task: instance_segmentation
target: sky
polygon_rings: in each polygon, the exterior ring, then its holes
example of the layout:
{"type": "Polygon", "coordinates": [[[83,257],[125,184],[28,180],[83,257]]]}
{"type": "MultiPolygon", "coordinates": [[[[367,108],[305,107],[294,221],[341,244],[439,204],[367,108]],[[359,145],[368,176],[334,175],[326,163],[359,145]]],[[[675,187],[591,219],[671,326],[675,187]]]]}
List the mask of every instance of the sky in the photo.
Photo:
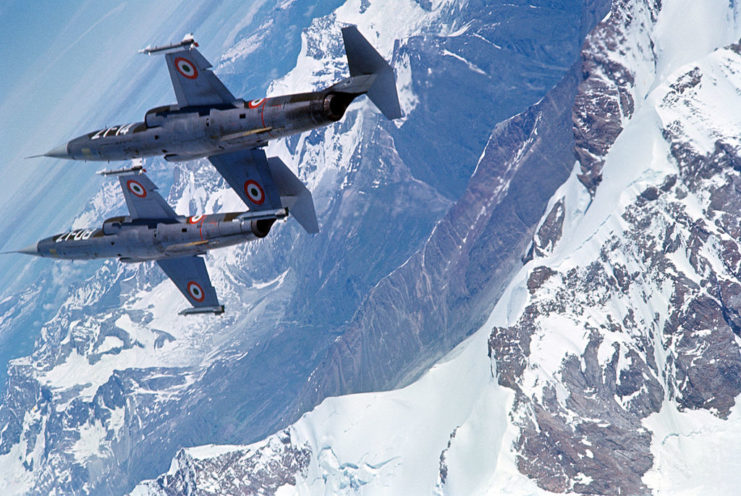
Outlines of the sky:
{"type": "MultiPolygon", "coordinates": [[[[116,124],[141,121],[147,109],[176,101],[162,57],[139,54],[138,50],[148,45],[178,41],[191,31],[201,43],[201,52],[214,63],[242,29],[248,29],[252,13],[266,4],[264,0],[245,2],[240,0],[178,1],[154,2],[146,0],[109,1],[75,0],[62,2],[47,0],[3,0],[0,4],[0,33],[4,34],[0,48],[0,61],[5,65],[0,82],[0,173],[4,194],[0,195],[0,206],[6,222],[0,224],[0,251],[20,249],[48,236],[67,230],[106,179],[94,173],[100,169],[119,167],[123,164],[87,163],[47,158],[25,159],[28,155],[41,154],[86,132],[116,124]],[[237,15],[243,20],[229,30],[223,29],[220,20],[228,15],[237,15]]],[[[56,264],[52,261],[16,254],[0,255],[0,306],[15,301],[35,283],[43,271],[59,271],[57,294],[65,293],[65,284],[73,284],[98,267],[98,262],[56,264]]],[[[34,340],[43,325],[57,310],[50,302],[46,312],[21,326],[11,321],[0,322],[0,393],[8,359],[29,354],[34,340]]]]}

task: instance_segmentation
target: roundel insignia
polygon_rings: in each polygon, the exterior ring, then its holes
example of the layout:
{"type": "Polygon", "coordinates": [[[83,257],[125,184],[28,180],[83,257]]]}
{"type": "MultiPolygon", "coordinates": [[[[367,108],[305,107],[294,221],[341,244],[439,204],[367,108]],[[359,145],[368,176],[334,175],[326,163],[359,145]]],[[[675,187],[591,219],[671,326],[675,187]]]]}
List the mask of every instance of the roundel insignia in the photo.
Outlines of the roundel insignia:
{"type": "Polygon", "coordinates": [[[187,282],[187,290],[189,294],[195,301],[200,302],[204,301],[205,297],[205,293],[200,285],[194,281],[187,282]]]}
{"type": "Polygon", "coordinates": [[[128,180],[127,185],[128,189],[136,196],[140,198],[146,198],[147,194],[146,190],[141,184],[134,180],[128,180]]]}
{"type": "Polygon", "coordinates": [[[204,217],[204,215],[196,215],[198,216],[193,216],[188,219],[188,223],[192,224],[196,224],[201,221],[204,217]]]}
{"type": "Polygon", "coordinates": [[[261,99],[256,99],[251,101],[248,103],[248,107],[252,109],[256,108],[260,106],[265,102],[265,98],[259,98],[261,99]]]}
{"type": "Polygon", "coordinates": [[[256,204],[259,205],[263,204],[265,200],[265,194],[263,189],[260,184],[253,180],[247,180],[244,185],[244,189],[245,193],[250,200],[251,201],[256,204]]]}
{"type": "Polygon", "coordinates": [[[174,61],[175,66],[178,72],[185,77],[189,79],[196,79],[198,76],[198,71],[193,63],[187,59],[182,57],[177,57],[174,61]]]}

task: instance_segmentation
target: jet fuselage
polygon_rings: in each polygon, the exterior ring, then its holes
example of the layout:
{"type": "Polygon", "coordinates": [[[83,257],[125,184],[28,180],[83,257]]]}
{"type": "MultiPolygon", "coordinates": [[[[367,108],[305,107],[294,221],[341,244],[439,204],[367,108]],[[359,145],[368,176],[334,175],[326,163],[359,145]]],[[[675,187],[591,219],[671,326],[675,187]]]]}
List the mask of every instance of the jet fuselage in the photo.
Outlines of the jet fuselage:
{"type": "Polygon", "coordinates": [[[304,93],[259,99],[247,102],[240,100],[231,105],[180,108],[176,105],[159,107],[148,111],[143,122],[116,126],[92,132],[76,138],[46,154],[53,157],[92,161],[111,161],[163,155],[166,160],[179,161],[211,156],[238,150],[263,146],[270,140],[284,137],[316,128],[341,119],[347,107],[356,95],[332,92],[331,89],[320,92],[304,93]]]}
{"type": "Polygon", "coordinates": [[[252,219],[239,218],[245,213],[228,213],[187,217],[181,216],[176,219],[167,219],[160,221],[150,219],[133,221],[127,216],[116,217],[106,220],[101,228],[93,229],[79,229],[49,237],[22,251],[27,254],[60,259],[83,260],[102,258],[117,258],[123,262],[137,262],[203,254],[212,249],[229,246],[265,237],[268,233],[276,218],[252,219]]]}

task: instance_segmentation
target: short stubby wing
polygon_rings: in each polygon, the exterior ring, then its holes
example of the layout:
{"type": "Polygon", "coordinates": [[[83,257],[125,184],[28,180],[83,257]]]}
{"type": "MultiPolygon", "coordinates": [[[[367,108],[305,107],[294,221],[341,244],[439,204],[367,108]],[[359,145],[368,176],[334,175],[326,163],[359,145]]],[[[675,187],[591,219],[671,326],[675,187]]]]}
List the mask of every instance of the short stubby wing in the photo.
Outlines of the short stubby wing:
{"type": "Polygon", "coordinates": [[[195,48],[191,48],[165,54],[165,57],[179,107],[208,106],[216,105],[233,104],[236,99],[213,72],[207,59],[195,48]]]}
{"type": "MultiPolygon", "coordinates": [[[[175,284],[195,309],[204,312],[223,313],[223,307],[219,302],[202,257],[196,256],[175,257],[157,260],[158,264],[166,274],[175,284]]],[[[184,311],[183,313],[194,313],[191,311],[184,311]]]]}
{"type": "Polygon", "coordinates": [[[157,186],[144,174],[128,174],[120,175],[119,178],[123,193],[125,199],[132,219],[175,219],[177,215],[167,202],[157,191],[157,186]]]}
{"type": "Polygon", "coordinates": [[[248,149],[217,155],[209,156],[208,159],[247,205],[251,211],[272,210],[282,208],[280,194],[272,177],[265,152],[261,149],[248,149]]]}

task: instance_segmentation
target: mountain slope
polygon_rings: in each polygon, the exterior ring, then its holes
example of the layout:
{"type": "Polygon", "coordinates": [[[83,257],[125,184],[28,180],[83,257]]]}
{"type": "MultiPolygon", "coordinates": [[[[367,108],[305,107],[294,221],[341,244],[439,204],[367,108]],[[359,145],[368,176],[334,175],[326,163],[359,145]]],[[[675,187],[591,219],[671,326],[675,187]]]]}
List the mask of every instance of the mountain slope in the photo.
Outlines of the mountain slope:
{"type": "MultiPolygon", "coordinates": [[[[354,23],[396,68],[406,120],[386,123],[364,99],[351,107],[342,123],[271,145],[267,152],[279,155],[312,187],[323,232],[310,239],[291,221],[276,226],[268,239],[211,254],[206,263],[228,312],[220,319],[178,317],[175,312],[186,304],[179,293],[153,264],[122,266],[115,262],[64,265],[42,260],[27,263],[31,287],[2,301],[2,324],[10,333],[37,336],[33,354],[11,362],[0,410],[0,489],[10,493],[121,494],[142,479],[162,473],[179,447],[209,443],[249,443],[287,426],[322,398],[303,389],[377,283],[404,264],[429,237],[436,223],[463,191],[494,126],[538,101],[561,80],[577,55],[587,21],[595,17],[576,0],[555,1],[537,10],[524,1],[495,5],[478,1],[356,2],[321,2],[309,10],[304,2],[206,3],[181,22],[197,24],[225,46],[223,58],[211,57],[229,87],[270,94],[318,88],[347,74],[339,29],[343,23],[354,23]],[[300,49],[286,49],[288,41],[301,39],[300,49]],[[387,19],[391,8],[400,15],[387,19]],[[268,87],[269,80],[287,73],[268,87]]],[[[180,214],[241,210],[244,206],[204,160],[174,166],[154,159],[145,165],[180,214]]],[[[74,220],[74,226],[96,223],[124,207],[113,184],[105,184],[74,220]]],[[[127,80],[126,95],[146,94],[160,104],[167,72],[148,64],[141,85],[127,80]],[[148,86],[155,74],[163,77],[161,86],[148,86]]],[[[404,349],[407,360],[427,363],[463,338],[463,331],[429,347],[404,349]]],[[[382,370],[367,383],[379,388],[391,388],[402,374],[421,372],[417,365],[410,370],[382,370]]],[[[129,101],[110,98],[116,106],[99,110],[115,116],[129,101]]],[[[523,227],[512,245],[523,245],[530,232],[523,227]]],[[[348,384],[360,384],[347,371],[348,384]]],[[[197,35],[205,48],[209,36],[197,35]]],[[[540,191],[542,204],[550,193],[540,191]]],[[[534,123],[524,119],[523,130],[534,123]]],[[[404,369],[404,360],[392,365],[404,369]]]]}
{"type": "MultiPolygon", "coordinates": [[[[735,211],[736,200],[728,193],[733,183],[741,122],[735,117],[734,96],[741,82],[735,74],[740,61],[735,47],[718,48],[739,35],[736,7],[719,2],[702,6],[702,16],[720,27],[706,46],[694,49],[699,58],[686,66],[686,53],[679,57],[671,50],[685,50],[675,39],[693,38],[707,41],[702,25],[668,27],[685,5],[681,2],[665,2],[656,16],[639,17],[651,9],[640,2],[612,7],[630,9],[622,15],[653,27],[641,53],[655,45],[655,59],[626,66],[639,84],[634,114],[623,121],[624,128],[605,156],[602,180],[592,198],[571,182],[559,194],[565,212],[562,218],[563,238],[543,258],[532,261],[528,285],[530,292],[522,317],[514,326],[494,329],[489,349],[499,366],[500,383],[517,391],[519,398],[515,414],[521,435],[516,443],[519,469],[537,480],[542,487],[554,490],[595,491],[604,494],[634,493],[648,490],[642,477],[651,467],[654,438],[642,422],[648,415],[671,408],[708,410],[723,419],[728,416],[739,392],[738,370],[741,362],[732,316],[735,312],[731,296],[737,289],[735,222],[715,210],[735,211]]],[[[610,58],[614,49],[601,54],[610,58]]]]}
{"type": "Polygon", "coordinates": [[[479,331],[415,383],[401,390],[328,399],[290,428],[249,447],[228,447],[229,457],[198,449],[181,451],[168,474],[140,485],[136,494],[163,494],[188,476],[197,489],[204,480],[219,485],[230,456],[260,464],[283,494],[336,493],[540,494],[571,492],[581,494],[736,494],[739,481],[734,469],[740,458],[736,399],[741,391],[741,339],[739,335],[739,188],[741,59],[739,6],[721,1],[700,4],[678,0],[659,3],[638,1],[614,3],[610,14],[590,35],[583,57],[587,69],[573,108],[578,161],[567,181],[552,197],[533,238],[530,254],[479,331]],[[606,107],[613,109],[608,121],[613,134],[591,133],[588,122],[600,123],[606,107]],[[683,22],[688,12],[703,23],[683,22]],[[288,466],[275,452],[293,461],[288,466]],[[684,40],[699,40],[691,48],[684,40]]]}

